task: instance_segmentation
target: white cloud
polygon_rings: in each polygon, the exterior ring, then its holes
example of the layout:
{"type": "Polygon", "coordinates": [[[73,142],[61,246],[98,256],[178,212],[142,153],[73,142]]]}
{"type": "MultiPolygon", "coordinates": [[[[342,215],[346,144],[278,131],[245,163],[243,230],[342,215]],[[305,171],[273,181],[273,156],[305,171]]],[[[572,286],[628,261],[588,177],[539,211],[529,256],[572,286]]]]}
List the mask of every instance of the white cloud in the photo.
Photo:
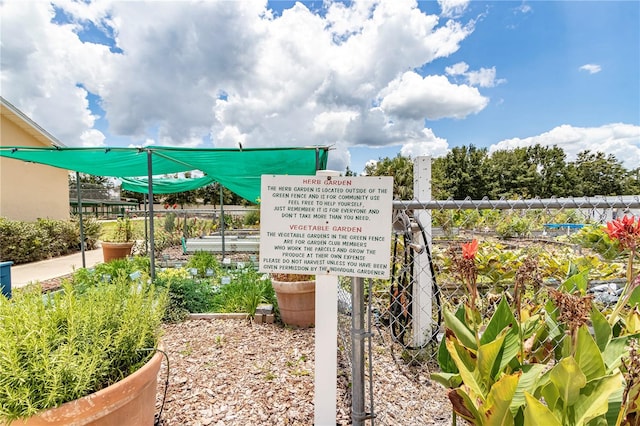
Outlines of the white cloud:
{"type": "Polygon", "coordinates": [[[476,88],[464,85],[451,84],[445,76],[427,76],[423,78],[414,72],[406,72],[399,78],[390,83],[380,94],[381,99],[380,108],[394,117],[414,119],[426,119],[434,120],[447,117],[460,119],[480,111],[488,104],[488,98],[482,96],[476,88]]]}
{"type": "Polygon", "coordinates": [[[514,8],[514,10],[515,12],[524,14],[531,13],[533,10],[531,6],[524,1],[522,1],[522,2],[518,7],[514,8]]]}
{"type": "Polygon", "coordinates": [[[583,71],[587,71],[590,74],[595,74],[600,72],[601,70],[601,66],[597,64],[584,64],[586,65],[582,65],[579,69],[583,71]]]}
{"type": "Polygon", "coordinates": [[[460,62],[445,68],[445,72],[449,75],[454,76],[462,76],[467,84],[472,86],[487,87],[493,87],[497,85],[505,83],[507,79],[496,79],[496,71],[495,67],[489,68],[481,68],[477,71],[469,71],[469,65],[464,62],[460,62]]]}
{"type": "MultiPolygon", "coordinates": [[[[451,55],[474,29],[474,22],[464,23],[451,19],[441,23],[439,17],[421,12],[414,0],[335,2],[326,4],[326,15],[316,14],[300,2],[276,17],[267,8],[267,0],[187,2],[125,2],[105,0],[90,2],[56,0],[55,6],[73,21],[67,25],[51,22],[56,12],[50,3],[10,0],[2,3],[2,95],[69,146],[109,144],[109,138],[94,127],[99,118],[89,109],[88,92],[97,96],[108,126],[100,125],[119,140],[129,139],[134,146],[149,143],[197,146],[211,140],[215,146],[276,146],[335,144],[329,160],[340,165],[348,165],[350,145],[397,146],[408,141],[417,145],[430,142],[421,117],[462,117],[481,110],[487,102],[475,88],[450,84],[445,77],[432,76],[420,82],[397,79],[404,72],[451,55]],[[408,107],[398,104],[405,95],[403,90],[416,84],[423,91],[434,89],[438,94],[409,99],[408,107]],[[102,29],[102,38],[112,37],[116,48],[80,39],[85,33],[102,29]],[[377,106],[384,92],[384,109],[377,106]]],[[[447,17],[464,11],[469,1],[440,1],[447,17]]]]}
{"type": "Polygon", "coordinates": [[[1,4],[2,24],[1,28],[2,50],[1,60],[2,78],[2,95],[13,103],[65,144],[73,146],[86,144],[93,145],[101,138],[94,129],[90,138],[86,132],[93,127],[96,117],[89,111],[85,87],[95,87],[101,85],[106,76],[106,62],[109,52],[106,46],[81,42],[75,32],[77,28],[74,24],[56,25],[50,22],[54,15],[53,7],[49,3],[8,1],[1,4]]]}
{"type": "Polygon", "coordinates": [[[470,1],[471,0],[438,0],[438,4],[439,4],[442,11],[442,15],[446,17],[455,17],[461,15],[466,9],[470,1]]]}
{"type": "MultiPolygon", "coordinates": [[[[49,2],[7,0],[1,3],[2,23],[1,94],[69,146],[97,146],[109,143],[109,137],[95,127],[99,118],[89,109],[88,92],[98,96],[111,134],[131,138],[133,145],[146,143],[197,146],[213,141],[213,146],[234,147],[240,142],[247,147],[333,144],[329,167],[339,169],[349,164],[350,146],[399,147],[404,155],[445,155],[448,142],[424,127],[424,120],[462,119],[485,109],[490,101],[480,90],[502,84],[494,66],[472,69],[466,62],[457,62],[438,75],[439,59],[451,56],[474,30],[475,21],[465,22],[458,19],[467,10],[470,0],[439,0],[440,15],[422,13],[415,0],[325,2],[326,14],[313,13],[301,2],[273,17],[265,0],[184,2],[144,2],[55,0],[55,5],[74,19],[67,25],[52,23],[55,11],[49,2]],[[92,26],[105,31],[122,51],[111,51],[108,46],[81,40],[79,35],[92,26]],[[432,74],[423,77],[413,71],[429,64],[432,74]]],[[[608,134],[605,128],[554,130],[534,138],[505,140],[495,146],[556,139],[573,148],[569,135],[619,154],[618,143],[637,153],[638,146],[621,136],[622,125],[612,124],[608,134]]],[[[598,65],[586,64],[579,69],[592,73],[601,71],[598,65]]],[[[529,13],[531,8],[523,1],[518,12],[529,13]]]]}
{"type": "Polygon", "coordinates": [[[424,128],[423,132],[424,136],[424,140],[418,141],[411,141],[404,144],[400,151],[401,155],[413,158],[428,155],[434,158],[440,157],[446,155],[449,150],[447,140],[435,136],[431,129],[424,128]]]}
{"type": "Polygon", "coordinates": [[[637,168],[640,163],[640,126],[621,123],[614,123],[596,127],[576,127],[569,125],[562,125],[540,135],[524,138],[514,138],[501,141],[491,146],[489,150],[490,153],[500,150],[505,150],[536,145],[549,146],[555,145],[563,149],[569,162],[575,160],[578,153],[585,150],[612,154],[630,170],[637,168]]]}

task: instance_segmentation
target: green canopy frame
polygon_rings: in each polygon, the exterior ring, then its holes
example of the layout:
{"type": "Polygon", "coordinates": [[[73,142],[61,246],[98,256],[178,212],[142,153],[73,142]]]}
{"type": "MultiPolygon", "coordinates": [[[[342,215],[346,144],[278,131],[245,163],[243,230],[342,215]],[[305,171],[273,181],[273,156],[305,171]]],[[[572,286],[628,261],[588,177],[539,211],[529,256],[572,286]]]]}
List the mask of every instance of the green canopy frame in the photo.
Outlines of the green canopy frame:
{"type": "MultiPolygon", "coordinates": [[[[153,175],[164,175],[198,170],[211,179],[248,200],[259,204],[260,198],[261,176],[271,174],[304,175],[315,175],[316,171],[326,169],[329,147],[325,146],[239,149],[209,148],[190,148],[151,146],[139,148],[106,147],[94,148],[4,146],[0,148],[0,157],[42,164],[92,175],[122,178],[146,177],[147,185],[148,199],[153,200],[155,182],[159,179],[153,175]]],[[[150,236],[151,278],[155,278],[155,257],[153,209],[153,203],[149,202],[150,236]]],[[[184,187],[184,182],[176,181],[172,184],[164,178],[159,188],[163,193],[180,192],[180,187],[184,187]]]]}

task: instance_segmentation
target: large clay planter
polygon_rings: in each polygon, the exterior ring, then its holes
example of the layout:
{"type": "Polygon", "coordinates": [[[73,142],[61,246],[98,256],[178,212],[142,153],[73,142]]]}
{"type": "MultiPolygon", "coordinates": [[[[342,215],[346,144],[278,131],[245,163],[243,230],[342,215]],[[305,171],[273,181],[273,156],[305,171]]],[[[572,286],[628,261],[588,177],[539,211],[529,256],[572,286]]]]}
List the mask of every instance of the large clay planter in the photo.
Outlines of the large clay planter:
{"type": "Polygon", "coordinates": [[[102,242],[103,258],[104,262],[108,262],[115,259],[122,259],[126,258],[131,255],[132,250],[134,242],[102,242]]]}
{"type": "Polygon", "coordinates": [[[315,325],[315,280],[290,282],[272,280],[272,285],[276,294],[280,315],[282,322],[288,325],[304,328],[315,325]]]}
{"type": "Polygon", "coordinates": [[[157,386],[157,376],[161,365],[163,354],[158,352],[143,367],[124,379],[106,388],[82,398],[64,404],[58,407],[44,411],[23,421],[15,421],[11,426],[78,426],[82,425],[103,426],[150,426],[154,425],[155,406],[157,386]]]}

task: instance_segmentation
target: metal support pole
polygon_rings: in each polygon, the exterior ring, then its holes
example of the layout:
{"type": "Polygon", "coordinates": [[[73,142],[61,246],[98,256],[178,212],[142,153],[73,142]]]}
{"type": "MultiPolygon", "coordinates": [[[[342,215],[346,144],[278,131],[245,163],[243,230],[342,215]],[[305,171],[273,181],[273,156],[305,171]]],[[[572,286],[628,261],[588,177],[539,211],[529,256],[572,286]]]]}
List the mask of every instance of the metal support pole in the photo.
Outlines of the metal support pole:
{"type": "Polygon", "coordinates": [[[224,206],[223,195],[223,187],[220,183],[219,185],[220,197],[220,201],[221,219],[220,217],[221,225],[221,232],[222,254],[222,258],[224,261],[225,257],[225,226],[224,209],[223,204],[224,206]]]}
{"type": "Polygon", "coordinates": [[[149,243],[148,222],[148,215],[147,194],[143,194],[144,219],[145,229],[145,255],[148,255],[149,247],[149,243]]]}
{"type": "Polygon", "coordinates": [[[155,279],[155,253],[154,230],[153,186],[152,158],[152,151],[147,149],[148,175],[148,188],[149,210],[149,215],[150,219],[149,223],[150,243],[150,277],[152,281],[155,279]]]}
{"type": "Polygon", "coordinates": [[[358,277],[352,278],[352,328],[351,332],[352,348],[352,422],[353,426],[359,426],[364,425],[364,420],[370,417],[365,413],[364,376],[365,366],[364,359],[364,352],[366,333],[364,326],[364,278],[358,277]]]}
{"type": "Polygon", "coordinates": [[[85,250],[85,241],[83,220],[82,209],[83,211],[82,202],[80,184],[80,175],[78,171],[76,171],[76,176],[77,198],[77,204],[79,219],[80,244],[81,248],[82,263],[82,267],[86,269],[85,250]]]}

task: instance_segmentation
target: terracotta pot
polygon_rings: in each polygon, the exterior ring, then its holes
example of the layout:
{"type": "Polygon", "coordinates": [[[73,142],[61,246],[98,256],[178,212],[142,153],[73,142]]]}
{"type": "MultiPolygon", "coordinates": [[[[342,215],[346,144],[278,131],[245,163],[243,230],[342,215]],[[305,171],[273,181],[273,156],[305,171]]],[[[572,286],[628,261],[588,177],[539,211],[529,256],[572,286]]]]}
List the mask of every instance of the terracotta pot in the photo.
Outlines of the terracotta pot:
{"type": "Polygon", "coordinates": [[[288,325],[304,328],[314,325],[315,321],[315,280],[290,282],[272,280],[272,285],[276,294],[280,313],[281,320],[288,325]]]}
{"type": "Polygon", "coordinates": [[[161,364],[163,356],[161,352],[157,352],[150,361],[134,373],[120,381],[95,393],[42,412],[23,421],[16,421],[11,425],[18,426],[78,426],[82,425],[103,426],[152,426],[154,423],[157,377],[161,364]]]}
{"type": "Polygon", "coordinates": [[[104,262],[108,262],[115,259],[122,259],[126,258],[131,255],[132,249],[134,245],[134,242],[102,242],[103,258],[104,262]]]}

